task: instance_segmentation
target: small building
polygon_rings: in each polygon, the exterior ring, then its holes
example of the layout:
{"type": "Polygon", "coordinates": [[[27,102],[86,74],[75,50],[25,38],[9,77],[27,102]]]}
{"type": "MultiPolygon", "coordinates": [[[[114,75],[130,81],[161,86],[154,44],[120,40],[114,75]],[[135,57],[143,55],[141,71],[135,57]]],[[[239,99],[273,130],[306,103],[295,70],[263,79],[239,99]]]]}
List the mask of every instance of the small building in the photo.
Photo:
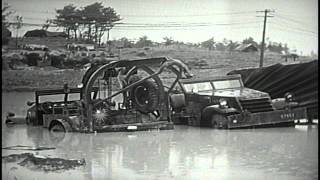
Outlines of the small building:
{"type": "Polygon", "coordinates": [[[258,51],[258,47],[255,45],[251,43],[247,44],[241,44],[235,48],[235,51],[246,52],[256,52],[258,51]]]}
{"type": "Polygon", "coordinates": [[[25,37],[61,37],[66,38],[69,36],[66,33],[62,32],[52,32],[44,30],[40,30],[36,29],[36,30],[27,31],[24,36],[25,37]]]}
{"type": "Polygon", "coordinates": [[[292,50],[287,52],[283,51],[281,52],[283,60],[284,58],[286,63],[287,61],[288,63],[288,59],[290,59],[294,61],[296,61],[299,57],[298,53],[297,55],[297,50],[292,50]]]}

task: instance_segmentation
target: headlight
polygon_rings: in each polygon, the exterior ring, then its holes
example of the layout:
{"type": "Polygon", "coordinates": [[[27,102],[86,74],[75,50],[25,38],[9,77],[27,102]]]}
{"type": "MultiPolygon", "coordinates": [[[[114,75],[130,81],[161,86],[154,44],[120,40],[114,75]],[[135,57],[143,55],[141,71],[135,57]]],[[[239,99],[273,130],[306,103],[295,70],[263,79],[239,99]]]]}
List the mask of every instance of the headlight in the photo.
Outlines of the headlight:
{"type": "Polygon", "coordinates": [[[219,99],[219,105],[222,107],[227,107],[227,100],[225,99],[219,99]]]}
{"type": "Polygon", "coordinates": [[[104,121],[104,120],[107,116],[107,114],[105,110],[103,109],[97,109],[93,115],[94,119],[95,119],[100,122],[104,121]]]}
{"type": "Polygon", "coordinates": [[[289,92],[285,93],[284,97],[286,102],[292,102],[293,100],[293,94],[289,92]]]}

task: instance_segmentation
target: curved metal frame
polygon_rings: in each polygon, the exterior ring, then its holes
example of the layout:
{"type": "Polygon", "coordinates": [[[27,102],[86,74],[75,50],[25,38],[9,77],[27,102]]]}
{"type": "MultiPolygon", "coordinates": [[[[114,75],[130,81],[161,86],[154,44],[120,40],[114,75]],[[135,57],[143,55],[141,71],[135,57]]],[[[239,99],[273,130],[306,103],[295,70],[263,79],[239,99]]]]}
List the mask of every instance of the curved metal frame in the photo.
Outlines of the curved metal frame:
{"type": "MultiPolygon", "coordinates": [[[[89,127],[89,131],[94,131],[95,127],[94,121],[92,119],[92,111],[93,107],[97,105],[92,102],[91,95],[92,88],[94,83],[99,76],[110,69],[118,67],[119,61],[117,62],[112,62],[108,64],[102,66],[92,73],[89,78],[87,82],[83,88],[82,98],[84,102],[84,108],[85,112],[84,113],[86,126],[89,127]]],[[[131,76],[135,70],[141,69],[150,75],[151,76],[149,76],[138,81],[122,89],[108,97],[99,103],[106,101],[119,94],[120,94],[138,84],[139,84],[147,79],[151,79],[150,78],[154,79],[159,86],[160,93],[160,97],[164,98],[164,88],[162,82],[155,72],[148,67],[144,65],[138,65],[133,68],[128,73],[127,77],[131,76]]],[[[161,98],[160,102],[164,100],[162,99],[161,98]]]]}
{"type": "Polygon", "coordinates": [[[86,127],[88,127],[90,132],[93,132],[95,129],[94,121],[92,119],[92,113],[93,107],[114,97],[122,93],[143,82],[148,79],[154,79],[159,86],[160,94],[160,102],[165,102],[167,114],[168,121],[171,121],[169,102],[169,99],[165,97],[165,93],[163,84],[158,75],[162,73],[165,68],[169,69],[176,74],[177,77],[167,92],[170,93],[175,85],[176,85],[182,76],[183,71],[188,78],[193,76],[187,71],[189,71],[186,67],[181,61],[174,59],[163,57],[160,58],[153,58],[140,61],[136,61],[136,65],[134,61],[125,60],[119,61],[113,61],[98,68],[94,70],[86,77],[87,81],[85,83],[81,93],[84,109],[83,113],[86,127]],[[131,67],[128,73],[126,78],[130,77],[136,70],[141,69],[150,75],[143,78],[125,87],[119,91],[106,98],[102,101],[96,102],[98,103],[93,103],[91,99],[91,93],[93,86],[95,80],[103,73],[107,71],[119,67],[131,67]],[[155,63],[161,62],[159,70],[155,72],[150,68],[143,63],[149,63],[148,61],[153,59],[155,63]]]}

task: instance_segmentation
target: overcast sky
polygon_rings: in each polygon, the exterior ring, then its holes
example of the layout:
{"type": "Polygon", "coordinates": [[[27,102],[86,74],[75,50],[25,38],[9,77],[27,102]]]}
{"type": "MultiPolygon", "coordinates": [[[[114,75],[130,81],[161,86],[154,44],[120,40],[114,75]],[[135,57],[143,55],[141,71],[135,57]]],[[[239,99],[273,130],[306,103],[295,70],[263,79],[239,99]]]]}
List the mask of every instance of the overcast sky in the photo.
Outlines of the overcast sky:
{"type": "MultiPolygon", "coordinates": [[[[164,37],[171,37],[175,40],[194,43],[201,42],[214,37],[216,41],[220,41],[226,38],[235,41],[241,41],[249,36],[253,37],[256,41],[260,42],[262,37],[263,17],[256,17],[264,14],[257,12],[266,9],[271,9],[275,11],[269,14],[275,17],[268,18],[266,36],[267,40],[287,43],[290,49],[297,49],[299,54],[301,50],[306,54],[310,54],[311,50],[318,52],[318,0],[215,0],[115,0],[98,1],[103,3],[103,5],[112,7],[120,14],[123,23],[129,23],[114,28],[111,32],[111,39],[126,37],[130,39],[135,40],[144,35],[148,36],[151,40],[162,42],[164,37]],[[137,27],[137,24],[141,25],[145,27],[137,27]]],[[[17,14],[23,16],[24,23],[36,23],[40,24],[44,23],[47,18],[51,19],[55,17],[55,9],[60,9],[69,4],[73,4],[78,7],[82,7],[97,1],[92,0],[3,0],[2,3],[7,2],[17,14]]],[[[20,34],[22,35],[28,30],[34,29],[42,27],[24,26],[20,34]]]]}

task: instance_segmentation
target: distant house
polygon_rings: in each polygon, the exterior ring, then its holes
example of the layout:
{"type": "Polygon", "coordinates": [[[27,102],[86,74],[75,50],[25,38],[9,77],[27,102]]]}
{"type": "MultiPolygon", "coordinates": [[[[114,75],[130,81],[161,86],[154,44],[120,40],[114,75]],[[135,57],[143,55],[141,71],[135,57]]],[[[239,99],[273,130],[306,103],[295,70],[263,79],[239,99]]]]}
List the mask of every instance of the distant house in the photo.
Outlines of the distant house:
{"type": "Polygon", "coordinates": [[[287,61],[288,63],[288,58],[290,58],[294,61],[299,58],[299,56],[296,52],[296,50],[294,50],[292,51],[287,52],[283,51],[281,52],[282,56],[283,59],[284,57],[286,63],[287,61]]]}
{"type": "Polygon", "coordinates": [[[38,29],[35,30],[27,31],[24,36],[25,37],[61,37],[65,38],[68,37],[66,33],[62,32],[52,32],[44,30],[36,30],[38,29]]]}
{"type": "Polygon", "coordinates": [[[246,52],[256,52],[258,51],[258,47],[255,45],[251,43],[247,44],[241,44],[235,48],[235,51],[246,52]]]}

